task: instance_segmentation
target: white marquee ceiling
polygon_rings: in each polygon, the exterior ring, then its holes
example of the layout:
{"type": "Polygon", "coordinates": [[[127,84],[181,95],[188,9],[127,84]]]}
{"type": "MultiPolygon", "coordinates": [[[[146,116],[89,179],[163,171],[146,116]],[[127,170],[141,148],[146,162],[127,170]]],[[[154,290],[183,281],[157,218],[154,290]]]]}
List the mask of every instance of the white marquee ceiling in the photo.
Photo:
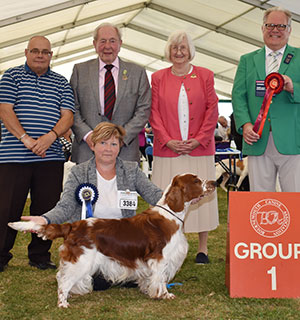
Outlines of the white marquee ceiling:
{"type": "Polygon", "coordinates": [[[192,63],[211,69],[215,74],[215,86],[219,97],[230,98],[233,81],[239,59],[241,55],[263,46],[261,31],[262,18],[264,9],[274,5],[282,5],[293,12],[292,32],[289,43],[294,46],[298,47],[300,43],[300,0],[265,1],[255,0],[151,0],[146,1],[132,0],[75,0],[71,1],[49,0],[42,1],[38,0],[0,0],[0,77],[7,68],[25,63],[24,50],[30,37],[36,34],[47,36],[52,44],[53,51],[52,68],[69,78],[75,63],[96,57],[92,43],[92,32],[101,22],[111,22],[122,28],[123,36],[123,45],[119,56],[126,60],[135,62],[144,66],[150,73],[170,65],[164,59],[164,48],[168,35],[175,30],[186,30],[192,37],[196,46],[196,55],[192,63]]]}

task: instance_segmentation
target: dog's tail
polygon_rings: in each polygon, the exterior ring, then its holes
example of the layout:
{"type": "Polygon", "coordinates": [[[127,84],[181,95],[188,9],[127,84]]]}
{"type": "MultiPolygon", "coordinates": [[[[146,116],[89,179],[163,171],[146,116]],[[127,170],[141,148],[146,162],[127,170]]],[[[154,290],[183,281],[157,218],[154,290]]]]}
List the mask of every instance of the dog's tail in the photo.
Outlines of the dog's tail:
{"type": "Polygon", "coordinates": [[[21,221],[17,222],[12,222],[8,223],[8,226],[18,231],[31,232],[35,233],[44,240],[53,240],[57,238],[64,237],[62,238],[66,239],[72,228],[72,225],[70,223],[62,224],[57,224],[41,225],[37,224],[32,221],[25,222],[21,221]]]}

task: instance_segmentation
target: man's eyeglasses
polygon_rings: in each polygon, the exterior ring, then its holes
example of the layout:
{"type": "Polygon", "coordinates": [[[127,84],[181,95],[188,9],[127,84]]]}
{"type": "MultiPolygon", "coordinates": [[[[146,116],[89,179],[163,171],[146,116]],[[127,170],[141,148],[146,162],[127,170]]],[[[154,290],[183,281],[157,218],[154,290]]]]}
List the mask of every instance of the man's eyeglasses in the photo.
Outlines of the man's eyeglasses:
{"type": "Polygon", "coordinates": [[[29,52],[33,54],[33,55],[37,55],[42,54],[44,56],[48,56],[49,58],[52,54],[52,52],[47,50],[41,50],[41,51],[38,49],[35,48],[29,51],[29,52]]]}
{"type": "Polygon", "coordinates": [[[267,23],[263,26],[265,26],[267,30],[274,30],[275,26],[276,27],[278,31],[283,31],[285,30],[290,26],[285,24],[279,24],[267,23]]]}

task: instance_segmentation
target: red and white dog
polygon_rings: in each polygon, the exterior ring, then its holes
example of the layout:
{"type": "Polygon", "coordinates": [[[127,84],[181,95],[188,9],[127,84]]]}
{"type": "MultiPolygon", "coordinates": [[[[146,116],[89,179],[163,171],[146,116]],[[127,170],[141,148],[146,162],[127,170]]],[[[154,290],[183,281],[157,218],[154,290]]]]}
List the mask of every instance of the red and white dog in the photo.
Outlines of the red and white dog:
{"type": "Polygon", "coordinates": [[[165,191],[161,199],[155,207],[133,217],[121,219],[99,219],[93,218],[65,224],[51,224],[44,226],[38,225],[32,222],[19,222],[9,223],[10,227],[20,231],[35,231],[44,239],[52,240],[59,237],[64,237],[64,242],[60,248],[60,266],[57,274],[58,288],[58,307],[69,307],[67,300],[69,294],[85,294],[92,291],[92,277],[101,272],[106,279],[116,283],[121,283],[127,281],[136,281],[141,291],[152,298],[173,299],[175,296],[167,291],[167,284],[175,275],[184,261],[188,250],[188,244],[183,232],[183,221],[189,206],[204,197],[213,193],[216,186],[216,181],[203,181],[193,174],[183,174],[173,178],[172,182],[165,191]]]}

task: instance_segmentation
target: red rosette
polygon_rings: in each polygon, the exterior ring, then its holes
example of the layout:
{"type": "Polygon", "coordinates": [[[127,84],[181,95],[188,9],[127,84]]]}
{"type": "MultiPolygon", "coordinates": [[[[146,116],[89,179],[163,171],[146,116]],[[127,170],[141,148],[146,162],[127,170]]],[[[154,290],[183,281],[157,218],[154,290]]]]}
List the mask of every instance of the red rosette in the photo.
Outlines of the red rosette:
{"type": "Polygon", "coordinates": [[[266,77],[264,82],[266,89],[269,88],[273,90],[275,94],[279,93],[283,90],[284,84],[284,79],[282,75],[274,72],[275,73],[271,73],[266,77]]]}
{"type": "Polygon", "coordinates": [[[266,91],[262,105],[259,113],[253,127],[253,131],[258,133],[261,136],[269,109],[272,100],[273,94],[277,94],[281,92],[283,90],[284,84],[284,79],[282,75],[274,72],[275,73],[270,73],[265,79],[264,83],[265,85],[266,91]]]}

